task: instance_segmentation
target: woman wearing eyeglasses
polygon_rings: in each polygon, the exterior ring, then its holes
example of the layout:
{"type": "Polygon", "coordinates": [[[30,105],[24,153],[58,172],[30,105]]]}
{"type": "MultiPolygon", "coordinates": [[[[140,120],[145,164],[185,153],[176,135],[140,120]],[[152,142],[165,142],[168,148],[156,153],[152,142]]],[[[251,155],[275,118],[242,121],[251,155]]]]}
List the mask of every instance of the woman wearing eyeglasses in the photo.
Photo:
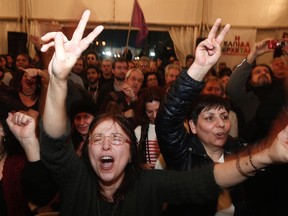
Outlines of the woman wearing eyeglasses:
{"type": "MultiPolygon", "coordinates": [[[[222,188],[226,188],[243,181],[250,176],[254,176],[257,170],[275,162],[288,162],[288,128],[282,131],[272,146],[260,152],[221,164],[211,165],[201,169],[187,172],[181,172],[150,170],[141,170],[138,165],[137,159],[137,143],[133,129],[127,120],[121,115],[106,115],[98,117],[91,125],[87,142],[84,148],[83,158],[77,158],[69,137],[69,129],[66,111],[65,102],[67,95],[67,81],[70,70],[80,55],[103,29],[101,26],[97,27],[86,37],[82,39],[83,33],[90,14],[89,10],[85,11],[70,41],[60,32],[47,33],[42,39],[46,44],[40,49],[45,52],[51,46],[55,46],[55,51],[49,66],[50,77],[42,123],[40,127],[41,158],[51,172],[60,189],[61,203],[60,215],[114,215],[137,216],[146,215],[161,215],[161,211],[163,202],[181,203],[185,202],[202,203],[217,198],[222,188]]],[[[229,28],[227,24],[217,37],[215,36],[222,20],[218,19],[215,23],[207,39],[198,45],[195,63],[191,66],[192,71],[190,75],[196,79],[201,79],[209,69],[220,57],[220,45],[229,28]]]]}

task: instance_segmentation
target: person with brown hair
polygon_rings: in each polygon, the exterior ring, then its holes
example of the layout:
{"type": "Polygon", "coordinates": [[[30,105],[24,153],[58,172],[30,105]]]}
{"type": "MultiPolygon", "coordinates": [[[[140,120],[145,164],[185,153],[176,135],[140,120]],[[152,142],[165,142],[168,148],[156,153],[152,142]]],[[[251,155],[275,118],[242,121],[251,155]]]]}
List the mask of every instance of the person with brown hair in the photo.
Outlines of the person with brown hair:
{"type": "Polygon", "coordinates": [[[140,154],[140,160],[143,165],[143,167],[149,169],[153,169],[155,165],[157,159],[160,154],[160,151],[156,134],[155,129],[155,121],[160,104],[163,96],[165,92],[162,87],[151,87],[145,88],[140,96],[137,101],[137,105],[135,109],[135,115],[134,119],[136,127],[134,131],[138,141],[138,147],[140,154]]]}

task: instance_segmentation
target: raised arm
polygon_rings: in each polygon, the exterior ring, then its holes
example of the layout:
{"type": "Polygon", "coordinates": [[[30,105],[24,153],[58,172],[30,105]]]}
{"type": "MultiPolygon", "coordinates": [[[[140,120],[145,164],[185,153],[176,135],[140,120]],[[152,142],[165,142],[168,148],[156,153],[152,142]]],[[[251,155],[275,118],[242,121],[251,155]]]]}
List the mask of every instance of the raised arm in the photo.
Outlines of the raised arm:
{"type": "Polygon", "coordinates": [[[19,112],[15,112],[17,113],[9,113],[8,117],[6,121],[11,131],[20,143],[26,154],[28,161],[33,162],[40,160],[40,155],[39,142],[37,137],[36,136],[36,131],[35,131],[37,119],[33,117],[26,114],[19,112]]]}
{"type": "Polygon", "coordinates": [[[86,10],[83,14],[81,19],[73,35],[71,40],[68,40],[62,32],[52,32],[48,33],[41,38],[44,43],[41,49],[42,52],[46,52],[50,47],[55,47],[55,52],[49,64],[48,70],[50,78],[46,99],[43,117],[43,123],[44,129],[48,135],[55,138],[59,137],[66,132],[67,118],[65,103],[67,92],[67,83],[69,72],[82,53],[96,37],[100,34],[103,29],[103,26],[96,27],[89,35],[82,39],[84,31],[90,15],[90,11],[86,10]]]}
{"type": "Polygon", "coordinates": [[[204,77],[211,67],[217,62],[221,55],[221,44],[224,39],[230,28],[230,24],[226,24],[217,37],[216,36],[217,31],[219,28],[221,24],[221,20],[219,17],[215,22],[213,26],[208,35],[207,39],[203,41],[197,46],[195,54],[195,60],[188,70],[188,75],[192,77],[194,80],[198,81],[202,81],[204,77]]]}
{"type": "Polygon", "coordinates": [[[185,169],[187,162],[187,158],[191,153],[187,145],[192,138],[190,133],[188,133],[183,124],[189,110],[196,99],[199,95],[203,87],[202,79],[219,58],[221,53],[220,45],[230,26],[226,25],[216,39],[216,33],[222,20],[217,19],[207,39],[199,44],[196,50],[196,58],[194,62],[188,70],[188,73],[185,72],[181,73],[164,98],[158,111],[156,121],[155,121],[157,137],[160,148],[168,167],[179,170],[185,169]]]}
{"type": "MultiPolygon", "coordinates": [[[[261,151],[254,153],[250,155],[241,157],[237,160],[233,160],[220,164],[215,165],[214,174],[217,183],[223,188],[227,188],[243,181],[250,177],[254,176],[259,171],[267,166],[274,164],[283,163],[288,163],[288,126],[286,126],[277,136],[274,140],[272,144],[268,147],[261,151]]],[[[266,140],[270,141],[269,136],[266,140]]]]}
{"type": "Polygon", "coordinates": [[[247,61],[249,64],[253,64],[256,59],[260,56],[268,52],[272,52],[274,50],[268,48],[268,43],[271,38],[267,38],[259,42],[255,42],[250,52],[247,57],[247,61]]]}
{"type": "Polygon", "coordinates": [[[251,50],[246,59],[243,60],[236,68],[231,75],[229,81],[227,85],[227,92],[230,97],[234,103],[239,104],[241,101],[246,99],[246,95],[248,94],[248,90],[246,90],[246,84],[251,74],[256,59],[260,56],[264,54],[264,53],[271,52],[272,49],[268,49],[267,42],[268,44],[269,38],[267,38],[259,42],[254,43],[254,44],[251,50]]]}

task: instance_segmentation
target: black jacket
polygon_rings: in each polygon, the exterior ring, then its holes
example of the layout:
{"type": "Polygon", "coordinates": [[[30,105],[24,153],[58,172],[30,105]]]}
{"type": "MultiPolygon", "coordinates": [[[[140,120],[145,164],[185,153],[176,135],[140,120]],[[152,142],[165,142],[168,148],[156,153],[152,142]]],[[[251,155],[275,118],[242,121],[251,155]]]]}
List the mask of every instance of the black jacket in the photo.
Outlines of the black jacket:
{"type": "MultiPolygon", "coordinates": [[[[165,96],[157,115],[156,122],[156,131],[159,144],[168,169],[173,169],[178,171],[185,170],[190,170],[196,167],[201,167],[213,163],[213,161],[207,154],[203,146],[197,136],[188,133],[183,123],[192,104],[200,94],[203,86],[203,82],[198,82],[192,79],[186,72],[182,72],[169,91],[165,96]]],[[[176,215],[177,211],[179,215],[214,215],[216,214],[218,198],[205,205],[194,205],[190,204],[178,206],[173,206],[169,205],[167,215],[176,215]]],[[[241,142],[229,138],[224,147],[225,156],[226,155],[233,153],[243,147],[242,146],[241,142]]]]}

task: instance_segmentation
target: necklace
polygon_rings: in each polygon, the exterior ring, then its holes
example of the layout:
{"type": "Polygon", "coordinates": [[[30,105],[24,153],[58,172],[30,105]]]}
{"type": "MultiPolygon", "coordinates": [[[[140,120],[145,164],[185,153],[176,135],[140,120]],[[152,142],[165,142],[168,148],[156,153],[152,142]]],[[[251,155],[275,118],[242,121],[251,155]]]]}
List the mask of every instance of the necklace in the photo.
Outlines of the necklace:
{"type": "MultiPolygon", "coordinates": [[[[110,209],[111,207],[107,204],[110,204],[105,202],[105,201],[102,202],[103,210],[107,211],[105,212],[105,216],[106,214],[108,215],[107,213],[110,209]]],[[[110,216],[114,216],[114,212],[115,213],[119,203],[119,199],[118,198],[116,203],[115,203],[111,213],[110,216]]],[[[99,199],[98,197],[96,198],[98,211],[98,216],[101,216],[100,208],[99,199]]]]}
{"type": "Polygon", "coordinates": [[[29,94],[25,93],[22,89],[21,92],[24,96],[30,97],[36,94],[35,93],[35,92],[29,94]]]}

